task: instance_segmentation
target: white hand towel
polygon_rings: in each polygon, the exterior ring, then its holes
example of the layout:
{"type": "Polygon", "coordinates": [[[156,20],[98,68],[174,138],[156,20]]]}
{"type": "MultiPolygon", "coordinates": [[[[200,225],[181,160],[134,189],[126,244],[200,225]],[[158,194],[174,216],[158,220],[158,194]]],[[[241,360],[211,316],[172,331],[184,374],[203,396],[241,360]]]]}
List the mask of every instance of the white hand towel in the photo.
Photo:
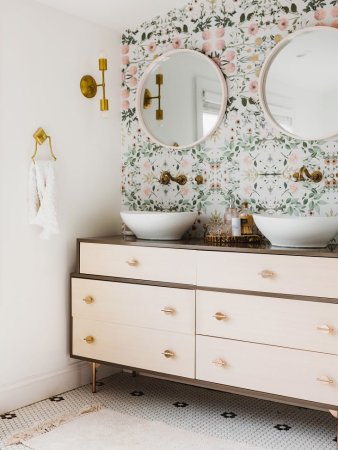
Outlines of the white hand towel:
{"type": "Polygon", "coordinates": [[[54,163],[51,161],[37,161],[31,164],[29,176],[29,223],[39,225],[42,229],[40,236],[43,239],[48,239],[53,235],[59,233],[59,229],[56,212],[55,201],[55,184],[54,163]]]}

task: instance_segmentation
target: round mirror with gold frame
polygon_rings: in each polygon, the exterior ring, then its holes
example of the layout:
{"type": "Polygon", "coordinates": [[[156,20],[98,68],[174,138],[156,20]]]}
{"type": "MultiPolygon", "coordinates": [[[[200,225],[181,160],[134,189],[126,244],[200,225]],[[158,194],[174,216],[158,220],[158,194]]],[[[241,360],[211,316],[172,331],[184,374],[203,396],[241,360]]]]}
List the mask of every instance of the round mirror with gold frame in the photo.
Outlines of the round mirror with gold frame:
{"type": "Polygon", "coordinates": [[[225,78],[221,70],[212,59],[197,51],[186,49],[179,49],[168,52],[157,58],[148,66],[141,79],[138,87],[136,108],[141,127],[153,142],[162,146],[172,148],[187,148],[199,144],[214,132],[223,120],[227,102],[227,88],[225,78]]]}
{"type": "Polygon", "coordinates": [[[267,58],[261,70],[259,91],[262,108],[268,120],[283,133],[295,138],[306,140],[318,140],[327,139],[338,136],[338,57],[338,30],[332,27],[324,26],[317,26],[303,29],[288,35],[275,47],[267,58]]]}

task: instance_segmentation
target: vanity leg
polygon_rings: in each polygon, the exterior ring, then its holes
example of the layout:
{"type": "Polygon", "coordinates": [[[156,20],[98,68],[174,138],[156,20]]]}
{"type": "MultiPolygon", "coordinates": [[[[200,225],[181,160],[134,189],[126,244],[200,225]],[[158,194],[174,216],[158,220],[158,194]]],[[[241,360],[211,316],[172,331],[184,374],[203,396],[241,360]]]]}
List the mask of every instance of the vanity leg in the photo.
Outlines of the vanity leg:
{"type": "Polygon", "coordinates": [[[329,410],[330,414],[336,418],[336,439],[337,437],[336,449],[338,450],[338,411],[334,410],[329,410]]]}
{"type": "Polygon", "coordinates": [[[92,364],[92,392],[93,394],[96,393],[96,377],[97,369],[96,364],[94,361],[92,364]]]}

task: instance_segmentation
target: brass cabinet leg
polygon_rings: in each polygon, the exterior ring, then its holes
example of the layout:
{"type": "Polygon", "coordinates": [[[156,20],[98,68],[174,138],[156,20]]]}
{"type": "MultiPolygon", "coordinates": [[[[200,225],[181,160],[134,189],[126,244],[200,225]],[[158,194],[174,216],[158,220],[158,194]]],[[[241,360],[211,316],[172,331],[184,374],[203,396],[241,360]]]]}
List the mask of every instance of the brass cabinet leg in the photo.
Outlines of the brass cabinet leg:
{"type": "Polygon", "coordinates": [[[96,393],[96,377],[97,369],[96,364],[94,361],[92,364],[92,393],[96,393]]]}

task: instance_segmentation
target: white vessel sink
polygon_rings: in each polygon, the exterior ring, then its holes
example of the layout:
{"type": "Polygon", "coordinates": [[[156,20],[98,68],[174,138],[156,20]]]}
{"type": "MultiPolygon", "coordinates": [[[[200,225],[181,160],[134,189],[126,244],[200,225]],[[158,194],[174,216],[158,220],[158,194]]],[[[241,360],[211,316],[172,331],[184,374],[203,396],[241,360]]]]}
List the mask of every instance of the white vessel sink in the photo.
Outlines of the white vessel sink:
{"type": "Polygon", "coordinates": [[[197,212],[156,212],[134,211],[126,211],[120,213],[123,221],[139,239],[158,240],[179,240],[188,228],[193,224],[197,217],[197,212]]]}
{"type": "Polygon", "coordinates": [[[273,246],[290,247],[304,247],[311,248],[326,247],[329,241],[335,237],[338,232],[338,217],[308,216],[303,217],[283,215],[254,214],[253,217],[258,228],[273,246]]]}

